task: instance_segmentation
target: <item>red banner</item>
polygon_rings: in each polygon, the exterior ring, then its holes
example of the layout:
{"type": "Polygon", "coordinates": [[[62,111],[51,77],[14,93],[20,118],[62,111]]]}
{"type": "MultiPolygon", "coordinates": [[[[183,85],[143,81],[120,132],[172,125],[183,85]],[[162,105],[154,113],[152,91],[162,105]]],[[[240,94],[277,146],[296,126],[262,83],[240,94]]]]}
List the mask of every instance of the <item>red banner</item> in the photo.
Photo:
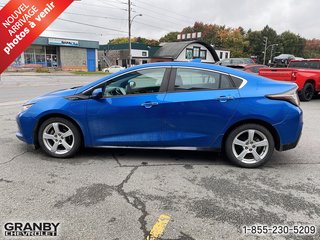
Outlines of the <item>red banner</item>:
{"type": "Polygon", "coordinates": [[[12,0],[0,10],[0,74],[27,48],[31,45],[34,40],[69,6],[74,0],[12,0]]]}

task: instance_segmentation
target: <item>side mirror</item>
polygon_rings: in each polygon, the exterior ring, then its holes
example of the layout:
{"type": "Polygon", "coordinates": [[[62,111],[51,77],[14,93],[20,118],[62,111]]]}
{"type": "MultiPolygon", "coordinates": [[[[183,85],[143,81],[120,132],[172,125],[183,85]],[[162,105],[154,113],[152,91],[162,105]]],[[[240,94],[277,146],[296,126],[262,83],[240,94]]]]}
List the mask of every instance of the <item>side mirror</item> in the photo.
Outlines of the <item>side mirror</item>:
{"type": "Polygon", "coordinates": [[[99,88],[95,89],[92,93],[91,98],[96,99],[101,99],[103,96],[103,92],[102,88],[99,88]]]}

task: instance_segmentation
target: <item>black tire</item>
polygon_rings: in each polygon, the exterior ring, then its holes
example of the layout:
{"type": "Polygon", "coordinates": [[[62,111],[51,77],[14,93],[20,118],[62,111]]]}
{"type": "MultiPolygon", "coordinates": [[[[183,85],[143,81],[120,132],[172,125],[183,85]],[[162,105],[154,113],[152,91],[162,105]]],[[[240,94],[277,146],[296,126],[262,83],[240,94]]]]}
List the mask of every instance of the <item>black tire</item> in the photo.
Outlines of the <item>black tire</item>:
{"type": "Polygon", "coordinates": [[[269,130],[261,125],[255,124],[245,124],[236,128],[230,132],[226,139],[225,144],[225,153],[228,159],[237,165],[242,167],[249,168],[253,168],[258,167],[264,164],[269,161],[272,156],[275,146],[273,137],[269,130]],[[233,144],[236,139],[241,140],[238,142],[244,143],[243,145],[233,144]],[[251,133],[253,132],[252,142],[249,142],[250,137],[249,132],[251,133]],[[268,144],[265,146],[259,146],[254,145],[255,143],[260,145],[261,144],[268,144]],[[241,153],[245,153],[242,160],[240,160],[241,156],[241,153]],[[256,159],[257,153],[261,157],[256,159]]]}
{"type": "Polygon", "coordinates": [[[306,82],[302,90],[300,91],[299,96],[300,100],[303,101],[307,101],[305,102],[312,100],[313,96],[315,95],[315,91],[314,87],[312,83],[306,82]]]}
{"type": "Polygon", "coordinates": [[[319,99],[320,97],[320,96],[319,92],[315,92],[314,97],[313,95],[313,99],[319,99]]]}
{"type": "Polygon", "coordinates": [[[80,132],[78,128],[75,124],[68,120],[60,117],[51,118],[43,122],[40,127],[38,133],[39,144],[42,149],[47,154],[52,157],[59,158],[69,158],[74,156],[80,149],[82,140],[80,132]],[[59,132],[61,133],[56,133],[54,126],[58,126],[59,132]],[[57,144],[56,152],[54,150],[55,144],[57,144]],[[46,133],[46,136],[50,137],[44,137],[44,133],[46,133]],[[50,145],[52,150],[50,152],[50,145]],[[70,129],[72,135],[68,134],[70,134],[70,129]]]}

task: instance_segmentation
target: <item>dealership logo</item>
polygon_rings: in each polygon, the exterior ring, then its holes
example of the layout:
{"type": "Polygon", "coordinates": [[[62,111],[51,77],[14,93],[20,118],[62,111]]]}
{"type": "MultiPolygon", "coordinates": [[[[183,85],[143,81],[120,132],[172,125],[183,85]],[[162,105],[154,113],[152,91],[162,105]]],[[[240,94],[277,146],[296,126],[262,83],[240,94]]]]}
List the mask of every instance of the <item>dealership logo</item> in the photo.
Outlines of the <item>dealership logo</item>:
{"type": "Polygon", "coordinates": [[[58,228],[60,224],[61,223],[43,222],[37,222],[32,223],[26,222],[27,223],[17,222],[9,222],[4,224],[4,235],[7,237],[27,237],[48,236],[57,236],[58,234],[58,228]]]}

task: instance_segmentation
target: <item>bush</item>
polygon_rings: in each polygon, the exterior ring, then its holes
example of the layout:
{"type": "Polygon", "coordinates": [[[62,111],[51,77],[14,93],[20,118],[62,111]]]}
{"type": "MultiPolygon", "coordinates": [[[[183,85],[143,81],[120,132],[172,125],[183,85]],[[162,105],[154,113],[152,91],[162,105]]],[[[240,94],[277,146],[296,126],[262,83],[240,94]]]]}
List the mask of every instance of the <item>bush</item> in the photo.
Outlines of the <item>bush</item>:
{"type": "Polygon", "coordinates": [[[48,68],[42,67],[40,67],[36,69],[36,72],[39,73],[49,73],[50,72],[48,68]]]}

